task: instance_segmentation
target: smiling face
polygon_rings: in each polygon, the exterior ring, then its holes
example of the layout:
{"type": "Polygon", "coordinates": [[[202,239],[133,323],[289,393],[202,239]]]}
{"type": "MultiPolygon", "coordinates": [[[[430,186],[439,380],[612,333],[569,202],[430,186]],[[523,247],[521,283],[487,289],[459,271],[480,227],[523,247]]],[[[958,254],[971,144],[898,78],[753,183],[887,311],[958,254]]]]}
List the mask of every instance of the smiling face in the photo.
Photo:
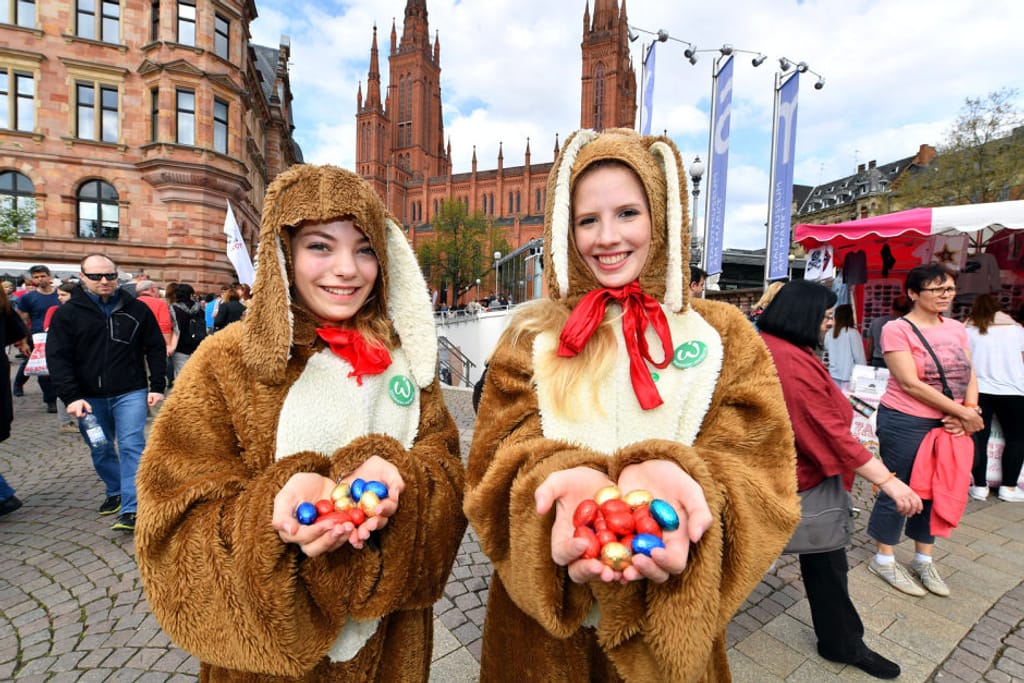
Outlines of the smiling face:
{"type": "Polygon", "coordinates": [[[577,250],[584,262],[603,287],[617,288],[627,285],[639,277],[647,260],[651,245],[651,217],[647,198],[639,179],[631,169],[621,165],[605,165],[586,171],[577,182],[573,195],[573,232],[577,250]]]}
{"type": "Polygon", "coordinates": [[[337,324],[349,320],[357,313],[370,296],[379,273],[379,264],[368,238],[349,220],[304,223],[293,232],[291,240],[295,297],[324,324],[337,324]]]}

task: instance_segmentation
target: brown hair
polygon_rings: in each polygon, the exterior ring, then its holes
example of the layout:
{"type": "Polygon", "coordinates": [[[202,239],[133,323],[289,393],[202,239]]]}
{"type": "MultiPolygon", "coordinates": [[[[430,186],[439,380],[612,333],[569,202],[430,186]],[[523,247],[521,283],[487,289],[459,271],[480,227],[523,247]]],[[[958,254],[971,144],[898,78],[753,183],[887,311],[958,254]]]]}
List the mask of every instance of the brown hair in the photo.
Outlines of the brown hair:
{"type": "Polygon", "coordinates": [[[832,331],[832,336],[835,340],[843,330],[849,328],[855,328],[853,310],[852,304],[843,304],[836,307],[834,311],[834,325],[832,331]]]}
{"type": "Polygon", "coordinates": [[[991,294],[986,293],[980,295],[975,299],[970,312],[969,319],[978,329],[981,334],[987,334],[988,327],[992,325],[996,314],[1002,310],[997,299],[991,294]]]}

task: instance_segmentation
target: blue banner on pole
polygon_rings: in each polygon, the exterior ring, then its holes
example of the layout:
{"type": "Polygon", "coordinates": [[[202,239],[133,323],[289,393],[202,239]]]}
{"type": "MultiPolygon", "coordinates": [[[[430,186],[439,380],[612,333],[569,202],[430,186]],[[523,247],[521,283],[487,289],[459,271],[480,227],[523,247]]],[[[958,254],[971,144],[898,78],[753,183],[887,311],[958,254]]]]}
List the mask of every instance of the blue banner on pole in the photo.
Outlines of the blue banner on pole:
{"type": "Polygon", "coordinates": [[[724,232],[724,215],[727,187],[732,92],[733,86],[733,61],[731,56],[721,67],[714,79],[712,95],[715,109],[711,132],[710,174],[709,178],[706,221],[705,268],[709,276],[722,272],[722,259],[724,232]]]}
{"type": "Polygon", "coordinates": [[[650,134],[653,109],[654,75],[655,61],[655,48],[658,41],[654,40],[649,47],[643,63],[643,73],[644,77],[643,92],[643,101],[641,134],[646,135],[650,134]]]}
{"type": "Polygon", "coordinates": [[[773,182],[771,202],[772,211],[770,215],[767,280],[773,280],[787,277],[789,269],[790,225],[791,220],[796,128],[799,81],[799,73],[793,73],[778,91],[776,118],[776,138],[773,142],[775,167],[772,173],[773,182]]]}

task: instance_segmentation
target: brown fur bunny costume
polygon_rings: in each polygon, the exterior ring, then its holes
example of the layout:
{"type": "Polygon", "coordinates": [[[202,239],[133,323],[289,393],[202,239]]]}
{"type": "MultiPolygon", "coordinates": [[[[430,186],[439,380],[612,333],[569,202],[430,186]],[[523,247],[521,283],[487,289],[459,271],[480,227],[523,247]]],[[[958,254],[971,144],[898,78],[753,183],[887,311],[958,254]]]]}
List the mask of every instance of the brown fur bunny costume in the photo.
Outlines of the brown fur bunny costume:
{"type": "Polygon", "coordinates": [[[461,509],[464,475],[459,456],[457,429],[444,404],[435,372],[437,350],[427,289],[409,244],[370,187],[354,173],[333,167],[297,166],[278,176],[268,190],[262,222],[254,299],[245,318],[204,341],[191,357],[154,426],[138,474],[139,506],[136,546],[147,597],[162,627],[178,645],[200,658],[203,681],[427,681],[432,649],[432,605],[441,595],[465,527],[461,509]],[[362,377],[362,387],[347,372],[352,368],[317,339],[315,318],[293,299],[289,229],[305,221],[324,221],[348,217],[366,234],[378,258],[383,295],[398,345],[391,350],[392,364],[382,374],[362,377]],[[313,472],[332,478],[344,477],[373,454],[394,464],[406,484],[395,514],[361,551],[347,545],[312,559],[281,539],[271,523],[274,497],[294,473],[313,472]],[[389,380],[401,374],[415,387],[413,403],[404,406],[389,397],[389,380]]]}
{"type": "MultiPolygon", "coordinates": [[[[490,589],[482,656],[481,681],[729,681],[725,640],[726,624],[784,546],[799,518],[792,431],[771,358],[752,326],[738,309],[722,303],[687,299],[688,231],[684,179],[677,149],[666,137],[642,137],[630,130],[582,131],[568,138],[549,178],[545,227],[545,268],[550,298],[527,307],[510,323],[490,361],[469,460],[465,510],[496,570],[490,589]],[[585,292],[600,286],[578,253],[573,239],[571,193],[582,170],[604,158],[624,162],[638,174],[650,204],[652,228],[651,249],[639,279],[644,291],[663,303],[676,353],[698,350],[697,362],[658,370],[657,388],[665,403],[644,411],[629,387],[629,366],[616,306],[610,305],[604,321],[614,340],[607,372],[585,371],[574,395],[558,399],[565,386],[551,376],[564,364],[584,360],[557,356],[558,337],[570,312],[585,292]],[[616,481],[625,466],[653,459],[673,461],[702,487],[715,523],[691,549],[686,570],[661,585],[644,580],[626,584],[576,583],[551,558],[551,530],[555,511],[538,516],[533,493],[549,474],[579,466],[594,468],[616,481]]],[[[647,339],[652,349],[662,348],[650,330],[647,339]]]]}

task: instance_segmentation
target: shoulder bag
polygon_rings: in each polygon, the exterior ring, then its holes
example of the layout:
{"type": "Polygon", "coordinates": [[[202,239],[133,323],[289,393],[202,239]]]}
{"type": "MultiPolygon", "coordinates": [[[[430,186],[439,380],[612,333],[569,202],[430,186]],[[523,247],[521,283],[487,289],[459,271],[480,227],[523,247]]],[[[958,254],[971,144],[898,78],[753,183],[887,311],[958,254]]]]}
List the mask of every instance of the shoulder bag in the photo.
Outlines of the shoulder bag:
{"type": "Polygon", "coordinates": [[[798,493],[801,499],[801,521],[782,553],[789,554],[807,554],[828,552],[846,547],[850,541],[852,533],[852,502],[849,494],[843,487],[841,474],[824,478],[818,485],[798,493]]]}
{"type": "Polygon", "coordinates": [[[904,316],[900,318],[909,324],[922,343],[925,348],[931,356],[936,366],[942,385],[942,393],[951,400],[955,400],[952,392],[947,382],[943,368],[936,355],[924,336],[914,323],[904,316]]]}

